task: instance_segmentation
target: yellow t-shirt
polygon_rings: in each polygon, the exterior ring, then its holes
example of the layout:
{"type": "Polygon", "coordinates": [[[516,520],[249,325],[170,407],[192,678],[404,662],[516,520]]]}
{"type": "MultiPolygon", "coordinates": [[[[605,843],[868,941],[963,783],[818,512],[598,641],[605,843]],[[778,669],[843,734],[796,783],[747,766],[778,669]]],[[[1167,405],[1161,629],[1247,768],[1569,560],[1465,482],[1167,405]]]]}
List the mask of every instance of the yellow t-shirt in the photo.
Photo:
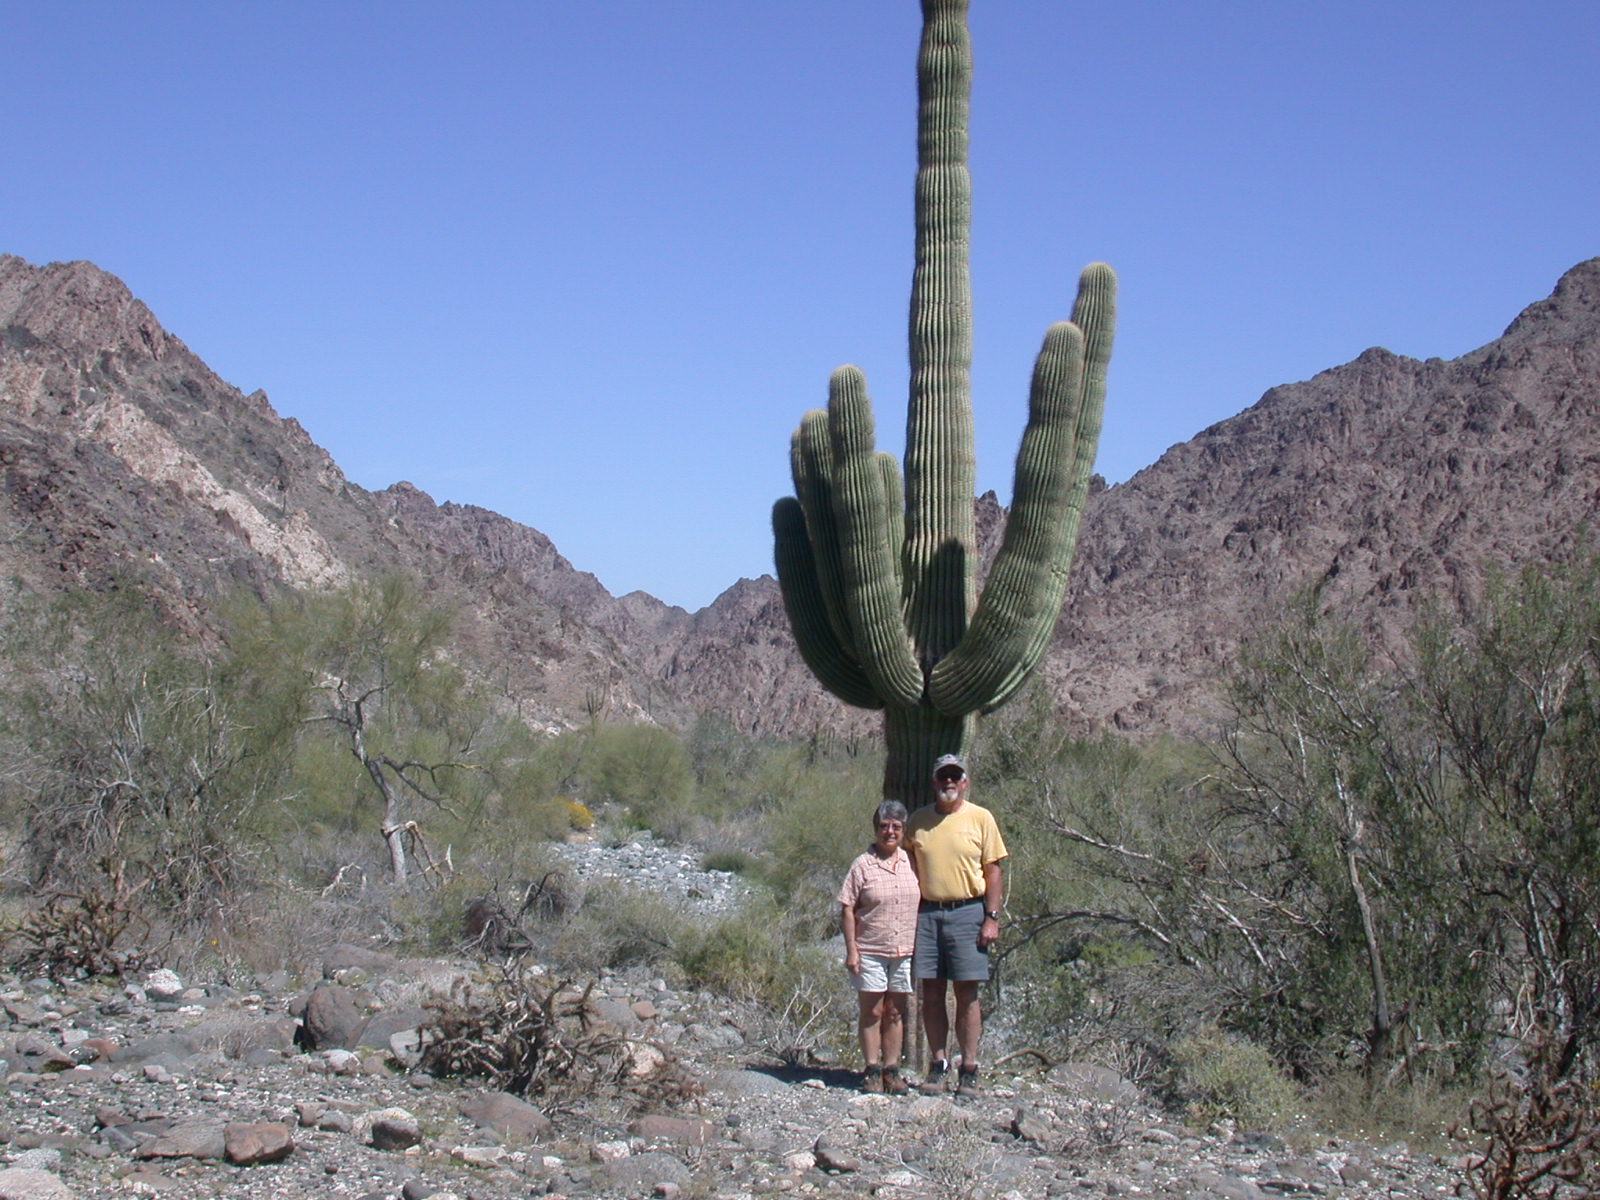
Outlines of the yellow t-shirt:
{"type": "Polygon", "coordinates": [[[983,867],[1007,858],[1007,852],[994,817],[989,811],[968,801],[949,815],[941,814],[933,804],[913,812],[907,825],[903,844],[915,852],[922,897],[927,900],[948,901],[973,899],[985,895],[983,867]]]}

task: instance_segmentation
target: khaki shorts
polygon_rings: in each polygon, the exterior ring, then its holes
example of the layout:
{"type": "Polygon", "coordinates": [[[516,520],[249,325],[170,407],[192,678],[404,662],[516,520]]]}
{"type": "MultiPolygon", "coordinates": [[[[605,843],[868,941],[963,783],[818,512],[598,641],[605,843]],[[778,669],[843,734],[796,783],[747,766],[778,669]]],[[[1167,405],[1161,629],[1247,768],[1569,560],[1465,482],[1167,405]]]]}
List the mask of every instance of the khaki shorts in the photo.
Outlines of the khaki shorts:
{"type": "Polygon", "coordinates": [[[861,958],[861,971],[851,977],[857,991],[870,993],[891,992],[910,993],[912,989],[911,956],[884,956],[862,953],[861,958]]]}

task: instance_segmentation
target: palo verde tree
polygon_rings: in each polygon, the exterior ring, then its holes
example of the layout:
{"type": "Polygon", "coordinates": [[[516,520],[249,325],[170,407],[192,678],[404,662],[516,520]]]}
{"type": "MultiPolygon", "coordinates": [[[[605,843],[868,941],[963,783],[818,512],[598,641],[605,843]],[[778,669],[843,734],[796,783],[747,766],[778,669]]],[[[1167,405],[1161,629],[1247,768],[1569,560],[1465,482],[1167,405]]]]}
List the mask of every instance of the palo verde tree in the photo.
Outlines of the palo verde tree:
{"type": "Polygon", "coordinates": [[[410,582],[395,575],[322,596],[289,596],[240,619],[232,638],[233,668],[255,681],[257,707],[291,739],[326,732],[358,769],[358,785],[381,804],[380,829],[394,882],[404,884],[409,874],[408,845],[420,845],[420,826],[411,814],[415,806],[454,813],[468,781],[486,769],[478,743],[483,732],[483,715],[468,693],[461,673],[444,654],[451,623],[450,613],[427,602],[410,582]]]}
{"type": "Polygon", "coordinates": [[[918,170],[915,195],[916,248],[910,319],[911,377],[904,476],[892,454],[878,452],[864,375],[855,366],[840,367],[830,380],[828,409],[807,413],[791,443],[795,496],[779,500],[773,512],[777,572],[802,658],[825,687],[849,704],[884,711],[888,754],[883,793],[917,805],[927,798],[929,765],[938,754],[964,751],[977,713],[992,710],[1018,690],[1042,656],[1060,611],[1098,440],[1114,318],[1115,275],[1105,264],[1092,264],[1082,274],[1072,320],[1050,328],[1033,370],[1029,419],[1017,458],[1012,509],[1002,546],[979,601],[975,581],[975,459],[971,401],[970,182],[967,160],[972,60],[964,0],[922,0],[924,21],[918,65],[918,170]]]}
{"type": "Polygon", "coordinates": [[[82,591],[55,598],[7,596],[9,612],[0,635],[8,670],[0,695],[0,751],[7,765],[0,777],[0,828],[16,823],[16,833],[0,832],[4,840],[18,839],[29,885],[40,894],[101,895],[120,905],[137,892],[154,911],[185,924],[210,918],[225,899],[250,883],[261,860],[256,816],[276,798],[284,762],[256,734],[240,703],[202,649],[167,624],[131,581],[103,593],[82,591]]]}

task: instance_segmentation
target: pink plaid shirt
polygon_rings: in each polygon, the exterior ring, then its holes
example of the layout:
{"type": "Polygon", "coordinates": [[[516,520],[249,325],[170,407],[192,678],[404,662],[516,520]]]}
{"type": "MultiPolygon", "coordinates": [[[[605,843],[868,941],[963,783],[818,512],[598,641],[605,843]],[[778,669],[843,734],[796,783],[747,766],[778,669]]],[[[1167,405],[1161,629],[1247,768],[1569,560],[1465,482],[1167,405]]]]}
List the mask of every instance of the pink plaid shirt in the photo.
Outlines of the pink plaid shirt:
{"type": "Polygon", "coordinates": [[[910,956],[914,946],[920,891],[909,857],[903,849],[898,848],[890,858],[882,860],[872,848],[856,858],[847,873],[838,896],[840,905],[854,909],[856,924],[856,944],[861,953],[889,957],[910,956]]]}

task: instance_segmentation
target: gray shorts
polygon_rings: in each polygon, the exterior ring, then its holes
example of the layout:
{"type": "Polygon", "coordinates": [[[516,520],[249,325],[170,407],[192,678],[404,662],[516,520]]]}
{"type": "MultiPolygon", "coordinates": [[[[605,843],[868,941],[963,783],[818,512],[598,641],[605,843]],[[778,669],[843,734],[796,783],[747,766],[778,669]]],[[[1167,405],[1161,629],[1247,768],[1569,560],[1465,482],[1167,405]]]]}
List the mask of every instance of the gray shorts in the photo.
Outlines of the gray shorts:
{"type": "Polygon", "coordinates": [[[912,973],[919,979],[936,979],[956,981],[983,981],[989,978],[988,949],[978,947],[978,939],[984,917],[982,899],[959,907],[947,909],[931,908],[925,905],[919,911],[912,973]]]}

